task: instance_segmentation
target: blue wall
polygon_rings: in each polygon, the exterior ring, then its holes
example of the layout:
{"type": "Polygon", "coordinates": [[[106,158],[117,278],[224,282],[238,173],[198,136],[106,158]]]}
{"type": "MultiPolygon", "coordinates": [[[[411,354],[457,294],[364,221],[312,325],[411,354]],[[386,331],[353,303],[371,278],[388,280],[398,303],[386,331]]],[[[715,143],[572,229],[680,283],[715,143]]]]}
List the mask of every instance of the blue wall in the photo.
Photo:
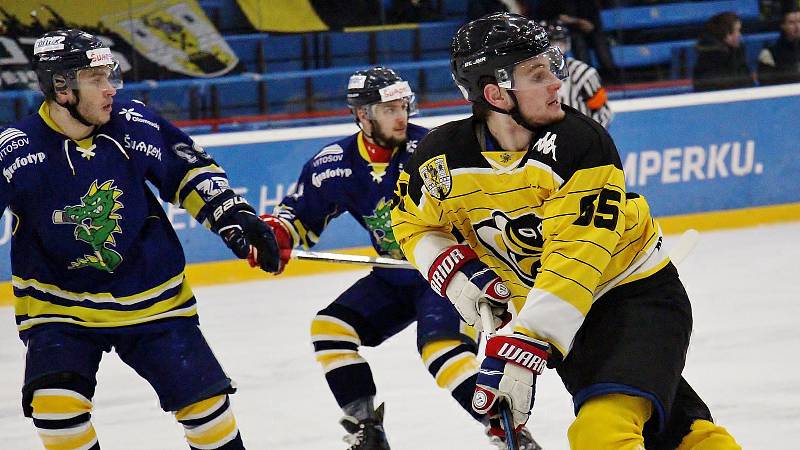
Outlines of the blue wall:
{"type": "Polygon", "coordinates": [[[647,196],[656,215],[673,215],[797,202],[800,198],[800,129],[794,124],[800,110],[797,96],[618,113],[610,129],[624,162],[628,189],[647,196]]]}
{"type": "MultiPolygon", "coordinates": [[[[795,122],[800,115],[799,91],[791,96],[713,104],[641,110],[619,108],[611,129],[625,166],[629,190],[641,193],[649,199],[655,215],[672,215],[800,202],[800,129],[795,122]]],[[[232,145],[207,146],[207,150],[228,170],[233,185],[261,212],[270,212],[295,180],[303,163],[327,143],[336,139],[335,132],[326,137],[232,145]]],[[[168,211],[185,246],[189,263],[229,259],[231,255],[218,238],[196,223],[182,210],[169,206],[168,211]]],[[[357,224],[349,217],[341,217],[323,234],[318,250],[368,245],[366,234],[356,230],[357,224]]],[[[10,279],[8,250],[10,233],[7,211],[0,226],[0,278],[10,279]]],[[[430,127],[443,119],[432,117],[417,120],[430,127]]],[[[336,127],[343,136],[355,128],[336,127]]]]}

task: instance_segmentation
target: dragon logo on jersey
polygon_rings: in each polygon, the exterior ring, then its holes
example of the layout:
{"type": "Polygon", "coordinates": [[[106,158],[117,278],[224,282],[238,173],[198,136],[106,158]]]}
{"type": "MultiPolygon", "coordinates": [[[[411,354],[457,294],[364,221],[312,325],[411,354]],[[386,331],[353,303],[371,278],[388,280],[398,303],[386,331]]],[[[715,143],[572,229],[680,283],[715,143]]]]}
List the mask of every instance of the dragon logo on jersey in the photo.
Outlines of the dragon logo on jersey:
{"type": "Polygon", "coordinates": [[[430,195],[438,200],[443,200],[450,193],[452,185],[451,176],[447,164],[445,155],[438,155],[422,164],[419,169],[419,173],[426,188],[430,195]]]}
{"type": "Polygon", "coordinates": [[[500,211],[493,211],[491,217],[478,223],[474,227],[478,239],[491,253],[502,261],[517,274],[520,280],[533,287],[536,274],[541,264],[540,260],[543,246],[542,227],[542,221],[532,213],[524,214],[513,219],[500,211]]]}
{"type": "Polygon", "coordinates": [[[122,233],[118,221],[123,217],[115,212],[123,208],[123,204],[117,200],[124,192],[115,186],[113,179],[100,184],[94,179],[88,191],[81,199],[81,204],[54,211],[52,218],[54,224],[68,224],[75,225],[74,235],[76,240],[88,243],[93,251],[93,255],[85,255],[72,262],[69,269],[76,269],[86,267],[91,267],[111,273],[122,262],[122,256],[114,250],[107,247],[117,245],[112,233],[122,233]]]}
{"type": "Polygon", "coordinates": [[[376,207],[372,216],[362,216],[367,227],[382,250],[394,259],[402,259],[404,256],[394,236],[391,226],[391,216],[392,202],[381,198],[376,207]]]}

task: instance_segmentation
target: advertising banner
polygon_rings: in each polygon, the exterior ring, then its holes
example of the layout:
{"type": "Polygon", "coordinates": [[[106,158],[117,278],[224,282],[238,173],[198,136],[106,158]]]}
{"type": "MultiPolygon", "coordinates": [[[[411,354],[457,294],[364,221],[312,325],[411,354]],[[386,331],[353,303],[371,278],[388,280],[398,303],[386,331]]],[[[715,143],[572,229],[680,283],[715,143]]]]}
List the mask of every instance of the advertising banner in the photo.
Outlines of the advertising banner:
{"type": "MultiPolygon", "coordinates": [[[[619,108],[610,131],[616,142],[624,165],[628,190],[645,195],[655,216],[671,216],[796,203],[800,202],[800,161],[799,155],[800,129],[792,123],[800,114],[799,93],[795,95],[706,104],[694,104],[653,109],[619,108]]],[[[292,187],[304,162],[330,142],[357,131],[354,124],[200,136],[196,139],[227,170],[233,187],[248,199],[259,213],[270,212],[292,187]]],[[[232,255],[219,239],[197,223],[183,210],[165,204],[169,216],[183,243],[190,263],[232,259],[232,255]]],[[[343,248],[369,245],[368,235],[346,214],[332,222],[315,249],[343,248]]],[[[0,226],[0,277],[10,279],[8,248],[12,232],[7,211],[0,226]]],[[[458,117],[423,117],[412,121],[430,127],[458,117]]]]}

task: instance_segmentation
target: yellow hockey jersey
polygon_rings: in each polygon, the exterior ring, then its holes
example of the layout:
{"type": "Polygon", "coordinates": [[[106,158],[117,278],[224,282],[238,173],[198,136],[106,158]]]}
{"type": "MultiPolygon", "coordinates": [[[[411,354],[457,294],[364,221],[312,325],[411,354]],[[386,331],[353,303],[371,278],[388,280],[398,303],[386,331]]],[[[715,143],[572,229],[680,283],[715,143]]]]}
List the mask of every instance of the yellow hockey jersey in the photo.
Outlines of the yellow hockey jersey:
{"type": "Polygon", "coordinates": [[[594,301],[613,287],[649,276],[668,263],[668,257],[661,250],[661,234],[644,197],[626,191],[620,158],[612,139],[601,126],[569,107],[563,106],[567,116],[559,122],[538,129],[529,148],[518,151],[493,150],[485,123],[474,118],[451,122],[433,130],[422,142],[399,178],[396,203],[392,213],[393,231],[406,257],[426,276],[432,263],[444,249],[459,242],[470,244],[481,260],[496,272],[510,288],[515,312],[519,311],[513,324],[516,331],[550,342],[564,355],[568,353],[573,339],[594,301]]]}

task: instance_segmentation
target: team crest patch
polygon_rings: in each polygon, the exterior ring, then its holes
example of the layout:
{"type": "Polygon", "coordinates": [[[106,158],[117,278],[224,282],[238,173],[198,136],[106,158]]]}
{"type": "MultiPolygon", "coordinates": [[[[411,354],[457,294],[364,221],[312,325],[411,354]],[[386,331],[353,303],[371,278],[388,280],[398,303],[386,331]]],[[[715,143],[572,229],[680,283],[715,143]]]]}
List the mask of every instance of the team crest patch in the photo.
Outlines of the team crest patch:
{"type": "Polygon", "coordinates": [[[425,186],[430,195],[438,200],[443,200],[450,193],[452,186],[451,176],[447,164],[445,155],[439,155],[423,163],[419,169],[419,172],[425,186]]]}
{"type": "Polygon", "coordinates": [[[113,234],[122,232],[118,222],[123,217],[116,212],[124,207],[117,199],[124,193],[114,185],[114,180],[109,180],[101,184],[94,180],[85,195],[81,197],[81,205],[67,206],[62,210],[57,210],[53,212],[52,220],[54,224],[66,224],[75,226],[74,236],[76,240],[87,243],[94,250],[92,255],[87,254],[72,262],[69,269],[76,269],[84,267],[90,267],[111,273],[122,261],[122,256],[110,247],[117,245],[113,234]]]}

